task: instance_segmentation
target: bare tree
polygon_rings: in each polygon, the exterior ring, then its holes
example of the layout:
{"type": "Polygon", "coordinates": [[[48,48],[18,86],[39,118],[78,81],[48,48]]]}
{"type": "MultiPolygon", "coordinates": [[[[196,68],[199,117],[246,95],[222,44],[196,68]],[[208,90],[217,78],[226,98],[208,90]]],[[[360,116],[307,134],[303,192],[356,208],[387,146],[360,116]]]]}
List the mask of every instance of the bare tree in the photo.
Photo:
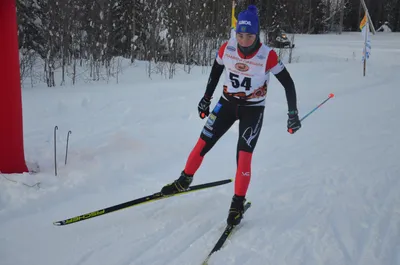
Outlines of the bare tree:
{"type": "Polygon", "coordinates": [[[339,34],[342,34],[343,26],[344,12],[345,8],[344,4],[345,6],[345,1],[343,0],[337,0],[339,1],[340,15],[339,30],[339,34]]]}
{"type": "MultiPolygon", "coordinates": [[[[188,0],[156,0],[150,1],[128,0],[60,0],[56,1],[44,0],[17,0],[19,40],[23,78],[31,77],[33,85],[33,78],[39,77],[50,87],[55,86],[55,73],[59,74],[60,85],[66,84],[70,77],[73,85],[82,79],[88,81],[110,80],[117,77],[120,70],[120,58],[149,61],[148,75],[156,73],[172,78],[179,68],[189,73],[194,65],[209,66],[213,61],[218,47],[229,38],[232,0],[206,0],[202,1],[188,0]],[[42,60],[40,73],[34,73],[34,67],[28,63],[37,63],[42,60]]],[[[259,10],[260,25],[262,30],[268,33],[272,29],[279,28],[292,33],[310,33],[317,34],[329,31],[358,31],[360,21],[364,13],[360,6],[360,0],[275,0],[253,1],[236,0],[236,15],[249,4],[255,2],[259,10]]],[[[377,28],[387,21],[394,32],[400,29],[400,0],[366,0],[372,21],[377,28]]]]}

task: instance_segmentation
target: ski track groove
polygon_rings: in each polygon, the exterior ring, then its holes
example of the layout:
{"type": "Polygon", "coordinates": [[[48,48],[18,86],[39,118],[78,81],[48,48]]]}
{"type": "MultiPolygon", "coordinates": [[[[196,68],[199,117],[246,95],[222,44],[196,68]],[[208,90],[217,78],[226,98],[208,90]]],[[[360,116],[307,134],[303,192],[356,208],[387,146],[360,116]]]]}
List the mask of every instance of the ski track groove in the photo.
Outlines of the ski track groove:
{"type": "MultiPolygon", "coordinates": [[[[171,222],[162,228],[155,231],[149,236],[149,234],[143,234],[143,238],[130,241],[128,244],[125,244],[125,247],[131,250],[138,249],[138,251],[133,251],[128,255],[126,255],[125,259],[118,264],[123,264],[127,265],[132,264],[155,264],[153,263],[140,262],[141,257],[145,256],[150,251],[154,250],[154,247],[158,244],[154,244],[154,242],[161,242],[167,233],[166,231],[174,230],[173,231],[177,230],[176,226],[171,222]],[[145,249],[145,251],[137,252],[141,250],[140,249],[145,249]]],[[[151,252],[149,255],[152,256],[151,252]]],[[[160,257],[162,256],[157,256],[160,257]]]]}
{"type": "MultiPolygon", "coordinates": [[[[382,232],[383,228],[386,231],[383,234],[385,235],[382,241],[387,243],[383,243],[387,245],[386,250],[388,246],[389,247],[394,247],[396,243],[396,239],[398,239],[400,235],[400,231],[398,229],[396,235],[391,235],[388,233],[390,228],[393,221],[393,218],[396,213],[397,212],[397,216],[399,213],[395,210],[395,205],[399,205],[400,201],[396,190],[395,192],[393,188],[391,188],[390,201],[391,203],[385,215],[386,218],[382,218],[380,227],[382,232]],[[389,236],[393,237],[390,241],[385,239],[389,236]],[[398,196],[394,199],[391,199],[395,196],[398,196]],[[389,242],[393,242],[390,245],[389,242]]],[[[377,248],[379,248],[379,253],[382,254],[381,251],[382,253],[381,247],[386,246],[382,244],[378,244],[377,248]]],[[[395,178],[396,184],[400,182],[398,178],[395,178]]],[[[400,263],[400,260],[397,260],[398,264],[400,263]]],[[[399,185],[395,185],[393,186],[397,186],[399,185]]],[[[392,185],[389,186],[392,187],[392,185]]],[[[395,226],[394,223],[393,226],[395,226]]]]}
{"type": "MultiPolygon", "coordinates": [[[[395,177],[391,184],[389,180],[385,187],[385,192],[381,192],[385,196],[379,212],[374,214],[375,218],[373,224],[369,227],[371,231],[368,235],[367,239],[365,240],[361,251],[356,263],[360,265],[366,264],[366,260],[371,260],[372,257],[367,258],[368,253],[367,248],[372,246],[374,249],[373,253],[375,258],[382,254],[382,250],[383,246],[380,242],[386,242],[385,240],[388,236],[388,232],[390,228],[390,224],[393,217],[390,215],[393,213],[394,205],[399,202],[397,197],[397,201],[393,200],[395,189],[391,187],[397,187],[400,179],[395,177]],[[380,237],[383,236],[383,238],[380,237]]],[[[396,193],[398,192],[396,189],[396,193]]]]}
{"type": "MultiPolygon", "coordinates": [[[[184,239],[185,245],[180,246],[179,248],[180,244],[173,248],[173,252],[169,251],[173,255],[168,255],[168,258],[164,259],[161,263],[157,263],[160,264],[185,264],[180,259],[185,251],[189,249],[191,245],[202,239],[201,236],[202,235],[209,231],[212,226],[210,221],[206,222],[202,222],[202,224],[194,228],[197,230],[190,229],[187,227],[185,228],[186,225],[174,231],[170,236],[174,237],[173,236],[178,233],[182,230],[188,229],[194,232],[189,237],[184,239]]],[[[168,241],[168,238],[164,238],[156,244],[155,247],[156,249],[161,244],[166,245],[166,241],[168,241]]],[[[154,261],[145,263],[143,264],[157,264],[154,261]]],[[[196,223],[195,218],[190,223],[196,223]]]]}
{"type": "Polygon", "coordinates": [[[351,261],[351,256],[348,251],[341,237],[335,224],[331,222],[329,222],[330,228],[333,233],[335,241],[345,260],[345,264],[352,264],[351,261]]]}
{"type": "Polygon", "coordinates": [[[111,243],[105,243],[101,245],[101,246],[94,249],[91,249],[87,251],[81,256],[77,262],[74,263],[77,265],[83,265],[90,260],[90,258],[96,254],[97,252],[101,252],[102,250],[107,248],[107,247],[111,245],[111,243]]]}
{"type": "MultiPolygon", "coordinates": [[[[90,262],[91,257],[96,255],[97,253],[101,253],[105,248],[111,248],[105,252],[113,252],[113,242],[123,241],[125,246],[131,245],[133,247],[127,248],[132,253],[128,255],[128,260],[122,264],[128,264],[132,261],[131,256],[139,256],[143,254],[141,253],[136,254],[135,249],[145,249],[149,251],[155,242],[162,240],[166,233],[164,232],[169,230],[174,229],[175,225],[171,222],[165,222],[160,227],[158,223],[156,223],[157,229],[153,230],[145,228],[146,233],[145,233],[139,237],[135,236],[127,242],[125,238],[120,238],[129,234],[130,230],[123,231],[118,237],[113,236],[108,239],[110,243],[102,244],[96,248],[87,251],[76,264],[82,265],[83,263],[94,264],[90,262]],[[135,246],[140,243],[140,248],[135,246]]],[[[120,213],[120,215],[116,214],[117,218],[113,222],[119,225],[111,225],[113,229],[120,230],[127,226],[126,222],[130,222],[135,226],[135,220],[141,222],[145,220],[153,220],[156,222],[160,219],[153,217],[165,214],[165,205],[160,201],[149,203],[150,207],[145,205],[137,206],[120,213]],[[139,207],[142,209],[134,209],[139,207]],[[150,211],[151,215],[147,215],[150,211]]],[[[107,223],[103,225],[110,227],[107,223]]],[[[167,200],[172,198],[168,198],[167,200]]]]}
{"type": "MultiPolygon", "coordinates": [[[[174,231],[180,228],[180,226],[178,226],[173,221],[162,223],[162,228],[156,230],[152,235],[155,234],[150,239],[148,234],[143,234],[144,238],[143,237],[144,242],[140,240],[136,240],[132,245],[131,249],[137,249],[136,246],[140,244],[140,249],[145,249],[145,251],[136,254],[132,253],[131,255],[136,257],[135,260],[141,264],[139,259],[143,256],[147,255],[148,252],[154,249],[155,245],[154,242],[160,242],[164,238],[166,234],[168,235],[171,233],[166,233],[166,231],[174,231]]],[[[144,219],[151,220],[158,220],[163,217],[165,217],[165,213],[169,211],[168,209],[172,208],[176,205],[168,205],[166,208],[165,205],[161,205],[155,209],[158,209],[150,212],[152,213],[144,219]]],[[[149,211],[145,210],[143,213],[146,216],[149,211]]],[[[195,216],[191,216],[191,221],[197,217],[195,216]]],[[[131,264],[128,260],[125,264],[131,264]]],[[[165,200],[173,199],[174,198],[169,198],[165,200]]],[[[184,217],[181,218],[184,219],[184,217]]]]}
{"type": "MultiPolygon", "coordinates": [[[[130,260],[122,263],[126,265],[132,264],[183,264],[180,262],[173,262],[179,259],[185,252],[188,249],[199,240],[203,240],[204,235],[208,234],[207,232],[213,230],[213,220],[207,218],[207,220],[200,220],[196,210],[201,208],[192,205],[191,211],[185,210],[193,203],[197,203],[197,200],[191,200],[189,199],[186,204],[179,203],[180,200],[167,205],[167,207],[161,205],[162,211],[151,211],[151,215],[145,218],[158,220],[161,218],[165,217],[165,213],[170,213],[172,208],[172,214],[183,212],[184,214],[179,218],[180,222],[172,221],[167,223],[167,227],[163,226],[162,230],[158,229],[156,233],[159,235],[150,239],[145,235],[146,244],[145,248],[142,241],[140,241],[140,249],[147,249],[143,252],[139,253],[131,253],[130,256],[135,256],[134,263],[130,260]],[[151,251],[159,250],[156,258],[151,252],[151,251]],[[179,235],[186,236],[181,242],[176,240],[181,236],[179,235]],[[162,263],[160,263],[160,257],[168,252],[167,258],[161,258],[162,263]],[[168,242],[172,237],[174,242],[171,246],[168,242]],[[193,233],[188,232],[185,230],[193,231],[193,233]]],[[[214,197],[205,197],[203,198],[199,195],[197,199],[206,199],[207,201],[202,204],[212,204],[215,199],[214,197]]],[[[135,240],[135,244],[132,244],[131,249],[135,249],[138,240],[135,240]]]]}

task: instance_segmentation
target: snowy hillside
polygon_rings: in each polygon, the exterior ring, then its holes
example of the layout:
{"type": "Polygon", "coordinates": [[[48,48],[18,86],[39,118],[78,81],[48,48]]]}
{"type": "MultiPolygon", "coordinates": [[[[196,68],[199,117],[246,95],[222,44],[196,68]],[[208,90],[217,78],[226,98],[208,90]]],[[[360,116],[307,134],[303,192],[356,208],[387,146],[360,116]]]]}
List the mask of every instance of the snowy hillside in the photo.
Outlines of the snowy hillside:
{"type": "MultiPolygon", "coordinates": [[[[191,74],[180,73],[172,81],[155,76],[151,80],[146,77],[146,62],[138,62],[119,77],[119,84],[95,84],[52,88],[40,87],[23,89],[25,160],[40,165],[40,172],[33,175],[0,175],[0,265],[7,265],[107,265],[178,265],[200,264],[210,251],[223,230],[233,192],[233,183],[215,188],[143,205],[62,227],[53,226],[53,222],[127,201],[159,191],[162,186],[178,177],[206,121],[197,118],[197,104],[204,92],[210,68],[203,74],[201,68],[195,68],[191,74]],[[54,176],[53,131],[55,124],[57,128],[57,149],[58,177],[54,176]],[[68,164],[64,165],[66,137],[68,130],[72,131],[69,144],[68,164]]],[[[286,133],[287,109],[284,89],[273,76],[269,87],[263,128],[253,158],[252,178],[247,198],[254,204],[246,214],[241,226],[222,249],[211,257],[208,264],[267,265],[301,264],[400,265],[400,166],[399,133],[400,34],[379,34],[372,37],[372,54],[367,66],[367,76],[363,78],[361,61],[362,37],[357,32],[340,35],[296,35],[293,64],[286,64],[296,84],[300,116],[305,115],[333,92],[336,96],[302,122],[303,126],[294,136],[286,133]]],[[[235,177],[235,154],[238,129],[236,123],[207,155],[192,184],[235,177]]],[[[219,85],[211,105],[214,106],[222,91],[219,85]]]]}

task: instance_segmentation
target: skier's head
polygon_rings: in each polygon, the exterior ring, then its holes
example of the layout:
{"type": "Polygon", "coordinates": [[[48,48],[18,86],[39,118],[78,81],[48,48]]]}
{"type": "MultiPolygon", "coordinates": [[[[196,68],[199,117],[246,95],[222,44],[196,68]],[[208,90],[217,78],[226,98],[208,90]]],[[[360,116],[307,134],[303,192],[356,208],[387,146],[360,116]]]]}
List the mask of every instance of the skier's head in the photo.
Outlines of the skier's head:
{"type": "Polygon", "coordinates": [[[237,21],[236,29],[236,33],[246,33],[258,35],[259,33],[259,19],[257,14],[257,10],[256,6],[252,5],[249,5],[247,9],[239,13],[237,21]]]}
{"type": "Polygon", "coordinates": [[[236,38],[241,49],[245,54],[250,52],[254,50],[259,42],[259,19],[257,13],[257,8],[253,5],[249,5],[247,9],[239,13],[236,28],[236,38]]]}

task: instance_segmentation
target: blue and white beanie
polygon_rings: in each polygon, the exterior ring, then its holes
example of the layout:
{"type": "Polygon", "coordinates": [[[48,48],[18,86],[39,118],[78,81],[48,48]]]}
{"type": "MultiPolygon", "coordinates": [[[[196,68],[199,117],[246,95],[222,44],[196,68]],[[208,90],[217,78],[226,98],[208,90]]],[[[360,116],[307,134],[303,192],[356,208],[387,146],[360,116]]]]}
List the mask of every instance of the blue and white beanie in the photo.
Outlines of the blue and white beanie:
{"type": "Polygon", "coordinates": [[[259,19],[257,13],[257,7],[254,5],[249,5],[247,9],[248,10],[243,11],[239,13],[236,28],[236,33],[247,33],[259,35],[259,19]]]}

